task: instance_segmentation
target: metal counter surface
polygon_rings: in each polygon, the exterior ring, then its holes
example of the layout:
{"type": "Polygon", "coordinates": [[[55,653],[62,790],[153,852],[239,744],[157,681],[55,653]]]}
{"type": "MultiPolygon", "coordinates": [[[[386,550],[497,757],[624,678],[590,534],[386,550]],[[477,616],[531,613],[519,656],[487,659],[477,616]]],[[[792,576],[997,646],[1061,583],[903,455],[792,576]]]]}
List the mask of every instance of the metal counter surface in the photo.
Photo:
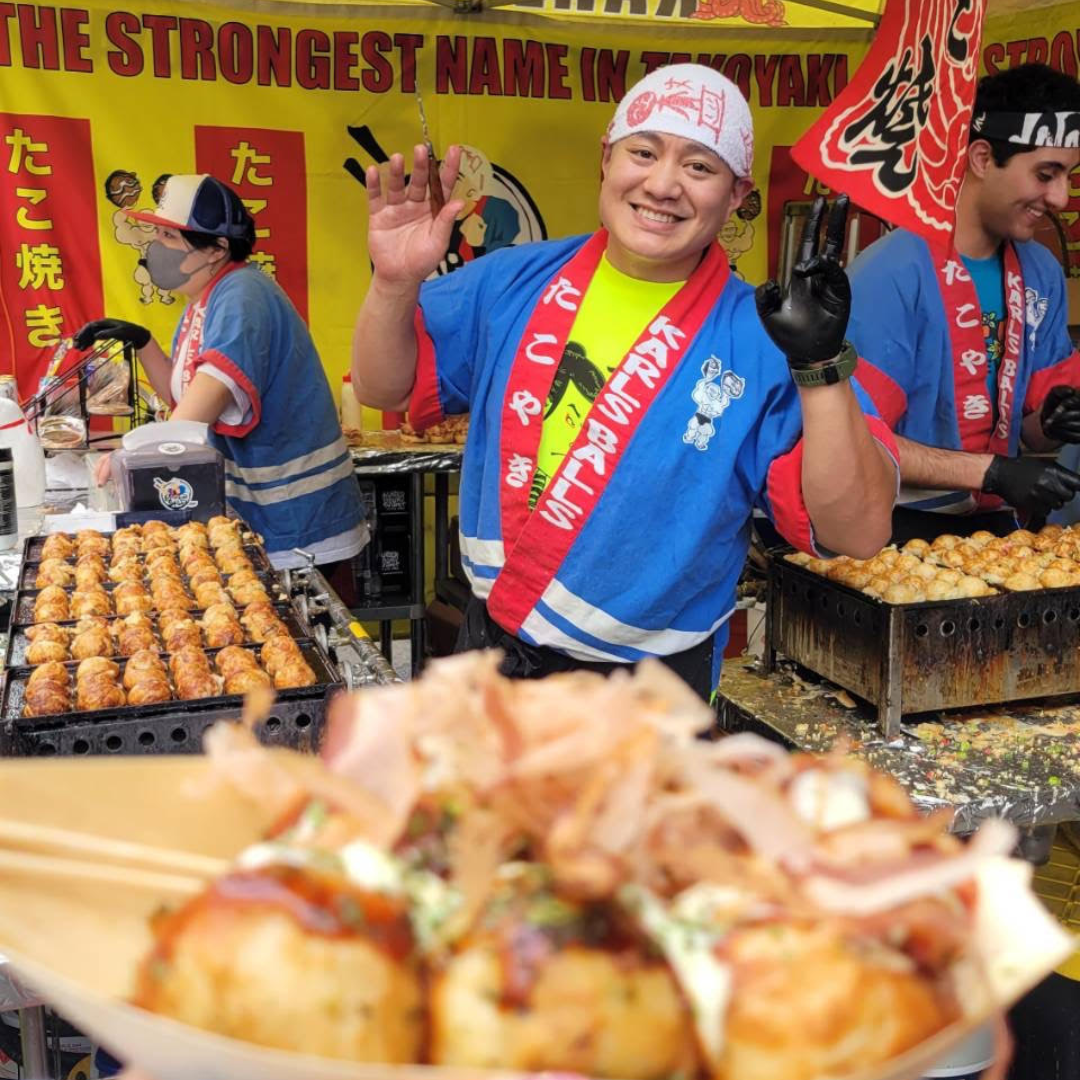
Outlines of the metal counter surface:
{"type": "Polygon", "coordinates": [[[989,817],[1003,817],[1024,830],[1080,819],[1080,700],[1075,697],[1004,706],[984,706],[903,717],[900,735],[886,740],[875,725],[873,708],[784,660],[776,673],[765,676],[753,657],[726,661],[716,704],[722,731],[752,730],[797,749],[820,752],[845,743],[851,753],[898,780],[921,809],[950,808],[954,811],[952,830],[967,834],[989,817]]]}

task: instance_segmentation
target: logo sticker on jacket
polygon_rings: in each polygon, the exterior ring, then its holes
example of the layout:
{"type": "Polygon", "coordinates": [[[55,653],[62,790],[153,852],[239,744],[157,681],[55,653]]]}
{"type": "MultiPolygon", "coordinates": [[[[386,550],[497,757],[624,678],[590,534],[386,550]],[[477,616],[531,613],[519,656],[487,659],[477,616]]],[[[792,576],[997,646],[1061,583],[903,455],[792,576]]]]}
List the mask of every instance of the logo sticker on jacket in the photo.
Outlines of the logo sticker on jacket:
{"type": "Polygon", "coordinates": [[[705,451],[716,430],[715,423],[734,399],[740,398],[744,394],[745,380],[732,371],[723,371],[721,361],[713,355],[702,366],[702,378],[697,381],[691,395],[697,409],[688,422],[683,438],[684,443],[691,444],[699,451],[705,451]]]}
{"type": "Polygon", "coordinates": [[[1026,322],[1030,332],[1028,336],[1030,348],[1035,348],[1037,332],[1048,310],[1049,302],[1048,297],[1039,297],[1035,289],[1027,286],[1025,293],[1026,322]]]}

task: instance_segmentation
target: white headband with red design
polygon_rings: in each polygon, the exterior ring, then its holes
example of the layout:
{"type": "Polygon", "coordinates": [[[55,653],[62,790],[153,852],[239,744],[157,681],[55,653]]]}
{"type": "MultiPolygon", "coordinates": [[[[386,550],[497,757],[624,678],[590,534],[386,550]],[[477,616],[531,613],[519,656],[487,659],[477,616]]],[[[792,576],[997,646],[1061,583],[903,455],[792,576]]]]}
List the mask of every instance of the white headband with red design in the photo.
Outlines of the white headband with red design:
{"type": "Polygon", "coordinates": [[[752,171],[754,138],[752,120],[748,104],[735,84],[711,68],[697,64],[676,64],[657,69],[632,86],[621,101],[605,136],[607,143],[612,144],[630,135],[647,132],[669,134],[699,142],[717,154],[739,178],[748,177],[752,171]]]}

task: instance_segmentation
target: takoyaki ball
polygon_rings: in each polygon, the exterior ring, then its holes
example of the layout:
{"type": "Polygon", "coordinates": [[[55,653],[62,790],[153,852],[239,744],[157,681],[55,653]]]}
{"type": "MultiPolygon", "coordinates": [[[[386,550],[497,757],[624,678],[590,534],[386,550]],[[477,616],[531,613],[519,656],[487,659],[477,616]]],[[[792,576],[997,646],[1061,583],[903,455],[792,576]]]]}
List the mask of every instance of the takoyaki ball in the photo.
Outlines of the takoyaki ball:
{"type": "Polygon", "coordinates": [[[1043,526],[1039,531],[1037,535],[1041,537],[1049,537],[1055,539],[1062,537],[1067,532],[1066,528],[1058,524],[1051,523],[1043,526]]]}
{"type": "Polygon", "coordinates": [[[238,571],[251,568],[252,564],[244,552],[238,548],[221,549],[215,553],[216,563],[223,573],[232,574],[238,571]]]}
{"type": "Polygon", "coordinates": [[[175,677],[182,672],[195,671],[210,673],[210,661],[203,649],[192,646],[182,648],[171,655],[169,661],[169,668],[175,677]]]}
{"type": "Polygon", "coordinates": [[[784,555],[785,560],[801,566],[805,565],[812,557],[807,552],[797,551],[784,555]]]}
{"type": "Polygon", "coordinates": [[[167,630],[162,630],[162,638],[167,652],[174,653],[189,647],[201,648],[203,641],[203,635],[197,623],[190,619],[184,622],[179,621],[172,623],[167,630]]]}
{"type": "Polygon", "coordinates": [[[109,579],[114,582],[125,582],[141,583],[144,576],[143,563],[136,557],[130,556],[114,561],[110,566],[108,573],[109,579]]]}
{"type": "Polygon", "coordinates": [[[151,615],[145,612],[133,612],[119,620],[114,625],[114,631],[118,633],[123,628],[133,628],[138,627],[153,630],[153,619],[151,615]]]}
{"type": "Polygon", "coordinates": [[[937,551],[949,550],[953,548],[961,542],[961,538],[952,534],[942,534],[934,539],[931,543],[931,549],[937,551]]]}
{"type": "Polygon", "coordinates": [[[241,670],[258,669],[258,661],[253,651],[233,645],[223,647],[214,659],[214,664],[220,674],[227,679],[241,670]]]}
{"type": "Polygon", "coordinates": [[[212,557],[206,550],[199,548],[194,548],[179,552],[179,563],[189,575],[196,569],[200,567],[211,567],[217,569],[212,557]]]}
{"type": "Polygon", "coordinates": [[[120,541],[139,540],[143,533],[143,526],[139,523],[132,523],[131,525],[125,526],[118,529],[113,533],[113,543],[120,541]]]}
{"type": "Polygon", "coordinates": [[[1040,586],[1047,588],[1055,588],[1066,587],[1072,584],[1073,574],[1059,569],[1048,569],[1042,571],[1038,578],[1040,586]]]}
{"type": "Polygon", "coordinates": [[[891,587],[893,583],[887,578],[879,576],[872,579],[867,585],[863,587],[863,592],[876,598],[881,598],[887,589],[891,587]]]}
{"type": "Polygon", "coordinates": [[[220,571],[214,566],[199,566],[189,576],[189,584],[193,591],[206,584],[223,585],[223,580],[220,571]]]}
{"type": "Polygon", "coordinates": [[[278,666],[273,675],[273,685],[279,689],[285,689],[312,686],[317,682],[317,678],[312,668],[302,659],[291,659],[285,661],[278,666]]]}
{"type": "Polygon", "coordinates": [[[233,608],[232,598],[220,583],[206,582],[193,588],[198,606],[204,610],[212,607],[226,605],[233,608]]]}
{"type": "Polygon", "coordinates": [[[33,666],[40,665],[52,661],[62,662],[69,659],[69,650],[66,641],[61,641],[45,639],[31,643],[26,650],[25,659],[27,664],[33,666]]]}
{"type": "Polygon", "coordinates": [[[940,565],[958,569],[962,568],[967,560],[967,556],[955,547],[946,549],[939,549],[937,553],[937,560],[940,565]]]}
{"type": "Polygon", "coordinates": [[[125,665],[123,677],[123,684],[126,688],[130,688],[142,681],[157,679],[168,680],[165,665],[158,654],[149,650],[141,650],[129,657],[125,665]]]}
{"type": "Polygon", "coordinates": [[[109,632],[100,628],[91,628],[74,636],[71,643],[71,655],[73,659],[82,660],[91,657],[111,657],[115,651],[113,638],[109,632]]]}
{"type": "Polygon", "coordinates": [[[1041,574],[1045,567],[1036,557],[1030,557],[1019,560],[1016,566],[1016,572],[1032,576],[1037,577],[1041,574]]]}
{"type": "Polygon", "coordinates": [[[913,554],[921,558],[926,553],[930,550],[930,545],[926,540],[919,538],[913,538],[905,543],[901,550],[905,553],[913,554]]]}
{"type": "Polygon", "coordinates": [[[1010,533],[1007,538],[1012,545],[1034,547],[1036,536],[1030,530],[1022,529],[1010,533]]]}
{"type": "Polygon", "coordinates": [[[1039,579],[1029,574],[1017,572],[1013,574],[1003,581],[1003,586],[1010,591],[1025,591],[1036,590],[1040,588],[1039,579]]]}
{"type": "Polygon", "coordinates": [[[166,578],[156,583],[152,589],[153,597],[157,607],[161,610],[184,611],[191,611],[195,609],[196,603],[186,592],[181,584],[176,579],[166,578]]]}
{"type": "Polygon", "coordinates": [[[269,595],[261,582],[256,582],[234,587],[230,586],[228,591],[237,604],[244,606],[251,603],[269,600],[269,595]]]}
{"type": "Polygon", "coordinates": [[[234,620],[220,620],[204,626],[203,632],[207,648],[220,648],[225,646],[242,644],[245,640],[245,632],[238,622],[234,620]]]}
{"type": "Polygon", "coordinates": [[[1057,557],[1046,566],[1046,570],[1061,570],[1071,574],[1080,571],[1080,564],[1071,558],[1057,557]]]}
{"type": "Polygon", "coordinates": [[[35,605],[34,616],[34,621],[51,622],[59,622],[68,620],[71,615],[65,598],[65,601],[35,605]]]}
{"type": "Polygon", "coordinates": [[[244,668],[225,678],[224,689],[225,694],[245,694],[252,690],[263,688],[272,688],[275,684],[268,673],[258,668],[244,668]]]}
{"type": "Polygon", "coordinates": [[[941,580],[953,584],[957,583],[964,576],[959,570],[952,568],[941,568],[937,574],[937,580],[941,580]]]}
{"type": "Polygon", "coordinates": [[[45,539],[41,553],[42,560],[53,559],[70,559],[75,553],[76,547],[71,538],[63,533],[54,533],[45,539]]]}
{"type": "Polygon", "coordinates": [[[34,686],[28,685],[25,693],[23,714],[28,717],[36,717],[71,712],[72,705],[69,691],[62,685],[51,682],[44,682],[34,686]]]}
{"type": "Polygon", "coordinates": [[[911,572],[912,576],[922,579],[924,582],[935,579],[938,573],[939,568],[927,563],[921,562],[911,572]]]}
{"type": "Polygon", "coordinates": [[[199,524],[197,528],[195,523],[188,523],[173,530],[173,537],[179,546],[195,546],[205,548],[209,547],[209,539],[206,529],[199,524]]]}
{"type": "Polygon", "coordinates": [[[991,595],[995,592],[986,582],[979,578],[971,575],[966,575],[957,582],[955,587],[961,597],[975,597],[991,595]]]}
{"type": "Polygon", "coordinates": [[[76,565],[74,573],[74,584],[76,589],[82,590],[103,584],[107,579],[107,571],[94,565],[81,563],[76,565]]]}
{"type": "Polygon", "coordinates": [[[155,606],[154,600],[144,591],[133,593],[122,596],[114,596],[115,605],[117,614],[123,616],[138,612],[144,613],[154,610],[155,606]]]}
{"type": "Polygon", "coordinates": [[[158,534],[162,534],[171,536],[174,530],[172,526],[165,522],[159,519],[152,519],[141,524],[141,528],[143,535],[158,534]]]}
{"type": "Polygon", "coordinates": [[[959,597],[958,586],[954,583],[948,582],[938,578],[927,582],[924,588],[925,595],[927,600],[942,600],[955,599],[959,597]]]}
{"type": "MultiPolygon", "coordinates": [[[[228,584],[230,587],[252,583],[258,583],[260,579],[254,569],[244,569],[231,574],[228,579],[228,584]]],[[[831,560],[832,566],[841,566],[853,561],[845,556],[840,556],[831,560]]]]}
{"type": "Polygon", "coordinates": [[[84,590],[77,590],[72,593],[70,603],[71,617],[79,618],[85,615],[99,615],[104,616],[113,614],[113,606],[109,594],[101,587],[84,590]]]}
{"type": "Polygon", "coordinates": [[[189,700],[217,696],[221,694],[223,689],[223,680],[209,672],[180,672],[174,676],[178,699],[189,700]]]}
{"type": "Polygon", "coordinates": [[[124,626],[117,635],[117,648],[120,655],[128,656],[144,650],[155,650],[157,642],[152,631],[149,627],[137,626],[128,627],[124,626]]]}
{"type": "Polygon", "coordinates": [[[147,554],[144,561],[146,568],[147,576],[153,576],[164,574],[173,577],[179,577],[182,573],[175,554],[167,550],[158,548],[153,550],[147,554]]]}
{"type": "Polygon", "coordinates": [[[202,617],[202,622],[205,625],[216,620],[225,619],[236,622],[238,618],[236,610],[231,602],[226,601],[217,604],[209,605],[204,611],[202,617]]]}
{"type": "Polygon", "coordinates": [[[143,549],[148,553],[153,550],[164,550],[170,552],[175,552],[177,547],[176,543],[167,532],[152,532],[143,536],[143,549]]]}
{"type": "Polygon", "coordinates": [[[906,586],[918,592],[924,591],[923,590],[928,579],[916,574],[905,574],[895,583],[901,585],[906,586]]]}
{"type": "Polygon", "coordinates": [[[95,554],[104,557],[110,552],[110,544],[108,539],[100,535],[83,537],[80,533],[79,539],[77,537],[76,548],[79,555],[95,554]]]}
{"type": "Polygon", "coordinates": [[[54,623],[38,623],[26,628],[25,635],[31,642],[52,641],[67,644],[70,639],[70,632],[68,628],[60,626],[54,623]]]}
{"type": "Polygon", "coordinates": [[[54,585],[50,585],[43,588],[38,594],[35,599],[35,606],[63,602],[67,601],[68,595],[63,588],[54,585]]]}
{"type": "Polygon", "coordinates": [[[276,866],[226,875],[179,909],[154,921],[157,944],[138,971],[134,1004],[205,1030],[264,1046],[356,1062],[405,1064],[421,1060],[425,1009],[406,902],[381,893],[365,892],[339,875],[276,866]],[[306,989],[298,1000],[287,988],[302,985],[306,989]]]}
{"type": "Polygon", "coordinates": [[[184,609],[177,609],[165,607],[161,609],[157,618],[159,631],[164,634],[173,623],[190,621],[192,617],[189,611],[184,609]]]}
{"type": "Polygon", "coordinates": [[[882,594],[882,598],[888,603],[908,603],[919,602],[925,599],[925,592],[920,588],[916,588],[906,584],[891,584],[882,594]]]}
{"type": "Polygon", "coordinates": [[[35,587],[40,589],[52,585],[63,587],[67,587],[72,584],[74,577],[74,567],[61,559],[48,559],[39,564],[35,580],[35,587]]]}
{"type": "Polygon", "coordinates": [[[84,555],[79,555],[76,559],[75,563],[76,567],[83,566],[90,566],[103,571],[107,570],[104,557],[98,554],[91,553],[84,555]]]}
{"type": "Polygon", "coordinates": [[[76,670],[76,679],[77,683],[95,675],[105,675],[115,680],[119,677],[120,670],[118,665],[112,660],[104,656],[91,656],[81,660],[76,670]]]}
{"type": "Polygon", "coordinates": [[[1000,585],[1017,570],[1017,560],[1007,559],[999,559],[984,566],[982,572],[983,578],[991,584],[1000,585]]]}
{"type": "Polygon", "coordinates": [[[47,683],[52,683],[62,687],[68,687],[71,681],[71,677],[68,669],[62,662],[50,661],[34,668],[28,678],[27,685],[31,687],[47,683]]]}
{"type": "MultiPolygon", "coordinates": [[[[872,580],[872,576],[869,571],[862,568],[849,568],[844,574],[836,579],[840,583],[856,589],[861,589],[872,580]]],[[[282,623],[282,628],[280,632],[288,632],[282,623]]]]}
{"type": "Polygon", "coordinates": [[[168,681],[163,677],[158,678],[148,677],[135,683],[127,692],[127,703],[131,705],[143,705],[154,704],[171,700],[173,695],[168,681]]]}
{"type": "Polygon", "coordinates": [[[914,571],[916,567],[923,565],[922,561],[912,553],[902,552],[893,564],[894,568],[910,573],[914,571]]]}
{"type": "Polygon", "coordinates": [[[993,533],[986,530],[977,530],[968,537],[969,542],[976,545],[981,548],[993,542],[997,537],[993,533]]]}
{"type": "Polygon", "coordinates": [[[276,618],[277,613],[272,602],[268,601],[258,601],[246,606],[241,614],[240,619],[241,623],[246,626],[268,616],[276,618]]]}
{"type": "Polygon", "coordinates": [[[497,1068],[525,1072],[570,1072],[584,1075],[649,1080],[698,1073],[692,1015],[666,962],[646,943],[614,904],[579,904],[542,890],[512,892],[500,887],[478,919],[477,928],[431,976],[429,993],[431,1063],[466,1069],[497,1068]]]}
{"type": "Polygon", "coordinates": [[[272,675],[284,664],[291,661],[302,660],[302,653],[295,641],[291,638],[286,636],[276,636],[266,640],[261,646],[259,651],[262,666],[272,675]]]}
{"type": "Polygon", "coordinates": [[[959,1014],[954,995],[942,993],[939,982],[916,968],[901,951],[882,950],[880,956],[861,948],[850,932],[845,933],[841,919],[757,925],[735,930],[725,941],[724,957],[731,964],[733,991],[725,1014],[723,1052],[711,1080],[808,1080],[812,1077],[888,1072],[887,1062],[949,1025],[959,1014]]]}
{"type": "Polygon", "coordinates": [[[76,687],[75,699],[77,709],[91,711],[119,708],[126,704],[125,692],[116,680],[106,675],[95,675],[79,682],[76,687]]]}

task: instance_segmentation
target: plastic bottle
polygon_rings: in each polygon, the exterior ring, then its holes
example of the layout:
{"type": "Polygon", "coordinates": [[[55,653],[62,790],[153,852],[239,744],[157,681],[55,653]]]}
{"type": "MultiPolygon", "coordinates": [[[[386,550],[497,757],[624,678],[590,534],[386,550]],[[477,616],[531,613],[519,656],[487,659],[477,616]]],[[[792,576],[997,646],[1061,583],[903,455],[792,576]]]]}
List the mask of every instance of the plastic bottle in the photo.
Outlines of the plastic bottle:
{"type": "Polygon", "coordinates": [[[7,448],[0,448],[0,550],[7,550],[14,546],[18,537],[18,527],[12,452],[7,448]]]}
{"type": "Polygon", "coordinates": [[[17,402],[0,397],[0,447],[10,448],[13,455],[17,506],[21,509],[39,506],[43,503],[46,483],[44,454],[39,439],[31,432],[25,417],[17,402]]]}
{"type": "Polygon", "coordinates": [[[363,422],[362,407],[354,393],[351,380],[351,372],[344,375],[342,382],[340,404],[340,413],[341,425],[344,430],[363,431],[363,422]]]}

